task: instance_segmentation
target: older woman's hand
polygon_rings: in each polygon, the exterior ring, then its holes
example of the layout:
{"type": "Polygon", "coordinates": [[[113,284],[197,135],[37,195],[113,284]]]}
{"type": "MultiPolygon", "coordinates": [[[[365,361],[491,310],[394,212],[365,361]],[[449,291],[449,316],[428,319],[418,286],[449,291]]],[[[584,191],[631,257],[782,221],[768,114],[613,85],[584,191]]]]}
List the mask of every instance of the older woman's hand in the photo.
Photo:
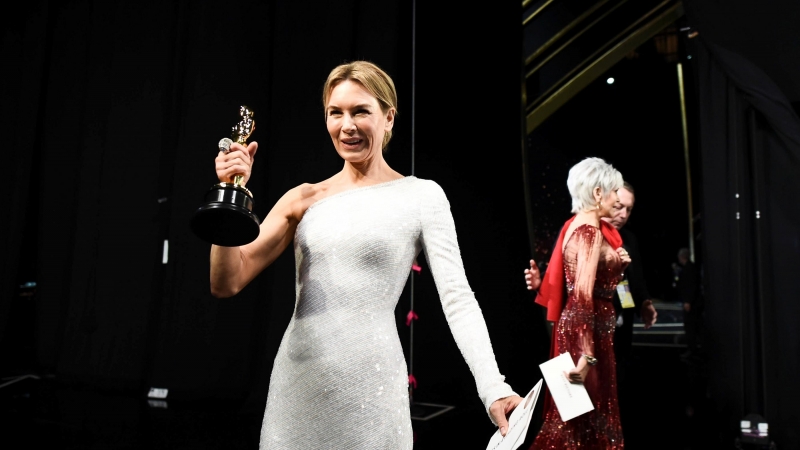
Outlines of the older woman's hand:
{"type": "Polygon", "coordinates": [[[630,264],[631,260],[630,256],[627,250],[622,247],[620,247],[616,250],[621,260],[624,267],[626,267],[630,264]]]}
{"type": "Polygon", "coordinates": [[[220,151],[215,159],[216,173],[220,181],[229,183],[233,182],[236,175],[243,175],[241,185],[244,186],[251,176],[252,165],[258,146],[257,142],[253,141],[246,148],[242,145],[237,143],[233,143],[228,152],[220,151]]]}
{"type": "Polygon", "coordinates": [[[575,384],[584,383],[589,372],[591,368],[591,365],[589,365],[585,357],[581,356],[575,368],[574,368],[569,371],[564,371],[565,376],[569,382],[575,384]]]}

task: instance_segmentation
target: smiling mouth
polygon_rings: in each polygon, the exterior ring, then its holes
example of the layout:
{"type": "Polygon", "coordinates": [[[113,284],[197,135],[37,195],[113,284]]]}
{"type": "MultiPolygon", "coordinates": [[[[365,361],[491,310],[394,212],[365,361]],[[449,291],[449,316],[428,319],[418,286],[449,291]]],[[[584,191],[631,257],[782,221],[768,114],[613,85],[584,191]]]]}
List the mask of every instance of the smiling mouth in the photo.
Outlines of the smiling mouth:
{"type": "Polygon", "coordinates": [[[354,140],[343,140],[342,143],[346,145],[357,145],[364,141],[361,139],[356,139],[354,140]]]}

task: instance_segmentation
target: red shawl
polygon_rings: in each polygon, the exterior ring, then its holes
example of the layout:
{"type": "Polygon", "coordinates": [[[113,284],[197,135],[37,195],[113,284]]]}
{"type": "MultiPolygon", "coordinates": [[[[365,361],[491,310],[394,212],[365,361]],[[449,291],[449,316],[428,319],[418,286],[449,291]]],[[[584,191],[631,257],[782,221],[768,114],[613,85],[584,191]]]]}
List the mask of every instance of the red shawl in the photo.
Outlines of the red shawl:
{"type": "MultiPolygon", "coordinates": [[[[563,244],[566,233],[575,216],[573,216],[563,225],[556,243],[535,301],[538,304],[547,308],[547,320],[555,323],[559,320],[564,304],[564,297],[566,292],[563,259],[563,244]]],[[[613,249],[621,247],[623,242],[619,233],[610,223],[600,219],[600,228],[603,236],[613,249]]],[[[557,336],[557,327],[554,323],[552,332],[550,354],[550,359],[558,356],[556,340],[557,336]]],[[[545,394],[543,415],[546,413],[552,400],[548,390],[545,394]]]]}

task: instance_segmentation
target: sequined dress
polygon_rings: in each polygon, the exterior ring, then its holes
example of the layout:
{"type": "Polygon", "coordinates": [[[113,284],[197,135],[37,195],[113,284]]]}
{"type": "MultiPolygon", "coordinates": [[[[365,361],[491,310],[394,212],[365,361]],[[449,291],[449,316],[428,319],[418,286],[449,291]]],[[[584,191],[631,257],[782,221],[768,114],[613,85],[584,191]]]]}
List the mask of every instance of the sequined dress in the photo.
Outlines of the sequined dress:
{"type": "Polygon", "coordinates": [[[379,184],[352,189],[319,200],[307,209],[297,228],[294,241],[296,268],[296,300],[295,309],[275,359],[261,432],[260,449],[336,449],[390,450],[413,449],[413,433],[411,424],[406,363],[396,327],[395,309],[409,275],[414,258],[423,250],[433,276],[450,329],[475,379],[479,396],[487,409],[497,399],[514,394],[498,370],[482,312],[466,279],[448,201],[441,187],[432,181],[411,176],[379,184]]]}
{"type": "Polygon", "coordinates": [[[546,412],[542,427],[530,449],[606,449],[622,450],[624,444],[619,413],[613,340],[616,317],[612,299],[623,270],[621,261],[617,253],[606,241],[598,228],[584,223],[576,228],[565,244],[563,261],[568,300],[557,324],[557,349],[559,353],[570,352],[576,364],[583,353],[593,354],[599,362],[590,369],[584,384],[594,405],[594,410],[563,423],[554,402],[546,412]]]}

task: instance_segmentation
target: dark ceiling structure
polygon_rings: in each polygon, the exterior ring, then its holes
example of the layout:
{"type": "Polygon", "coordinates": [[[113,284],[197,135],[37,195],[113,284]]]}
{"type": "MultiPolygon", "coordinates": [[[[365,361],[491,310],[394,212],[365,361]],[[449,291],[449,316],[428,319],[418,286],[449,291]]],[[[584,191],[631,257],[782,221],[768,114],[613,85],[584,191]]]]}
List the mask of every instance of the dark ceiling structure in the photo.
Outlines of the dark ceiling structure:
{"type": "Polygon", "coordinates": [[[800,15],[800,2],[787,0],[736,2],[716,0],[688,0],[684,4],[692,26],[709,40],[742,56],[763,70],[777,84],[788,99],[796,106],[800,100],[800,39],[797,20],[800,15]]]}

